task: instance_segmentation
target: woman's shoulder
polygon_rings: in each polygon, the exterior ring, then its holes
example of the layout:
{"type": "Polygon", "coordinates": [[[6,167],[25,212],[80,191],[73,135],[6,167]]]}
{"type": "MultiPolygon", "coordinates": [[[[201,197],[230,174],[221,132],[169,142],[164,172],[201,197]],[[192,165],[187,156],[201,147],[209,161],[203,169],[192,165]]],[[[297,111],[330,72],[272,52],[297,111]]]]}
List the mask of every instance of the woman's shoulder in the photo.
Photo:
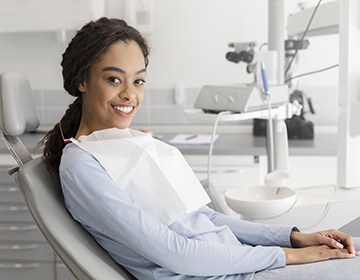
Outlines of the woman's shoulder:
{"type": "Polygon", "coordinates": [[[90,162],[96,162],[96,160],[92,155],[75,144],[74,143],[70,143],[65,146],[63,150],[60,166],[63,168],[66,168],[74,164],[87,161],[90,162]]]}

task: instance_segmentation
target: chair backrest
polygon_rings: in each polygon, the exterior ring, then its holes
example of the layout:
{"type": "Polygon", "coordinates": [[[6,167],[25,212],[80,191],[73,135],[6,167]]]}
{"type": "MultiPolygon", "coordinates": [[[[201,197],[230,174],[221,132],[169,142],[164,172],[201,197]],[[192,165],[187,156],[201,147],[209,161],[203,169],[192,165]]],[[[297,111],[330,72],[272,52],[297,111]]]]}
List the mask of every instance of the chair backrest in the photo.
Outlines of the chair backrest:
{"type": "Polygon", "coordinates": [[[0,90],[1,94],[0,101],[1,106],[0,123],[0,128],[5,134],[15,136],[20,136],[26,131],[35,131],[39,125],[39,121],[34,103],[32,97],[31,88],[27,78],[22,72],[4,72],[0,74],[0,90]]]}
{"type": "Polygon", "coordinates": [[[31,100],[25,106],[32,106],[31,91],[25,76],[20,73],[0,73],[0,128],[3,140],[18,163],[18,167],[12,170],[15,180],[32,215],[41,232],[58,255],[73,274],[79,279],[133,280],[135,278],[119,265],[101,248],[87,231],[71,217],[65,207],[58,177],[49,172],[40,156],[34,160],[21,141],[19,137],[24,131],[37,129],[35,114],[26,114],[23,110],[30,110],[21,107],[19,102],[13,102],[8,100],[31,100]],[[21,116],[15,115],[11,107],[16,107],[15,111],[21,116]],[[24,118],[34,118],[29,123],[24,118]],[[26,97],[22,95],[31,95],[26,97]]]}
{"type": "Polygon", "coordinates": [[[64,206],[63,199],[58,179],[50,174],[41,158],[36,158],[21,166],[15,174],[15,180],[21,191],[25,199],[29,209],[42,233],[63,261],[78,279],[105,279],[109,280],[122,279],[135,279],[109,257],[109,256],[96,242],[69,214],[64,206]]]}

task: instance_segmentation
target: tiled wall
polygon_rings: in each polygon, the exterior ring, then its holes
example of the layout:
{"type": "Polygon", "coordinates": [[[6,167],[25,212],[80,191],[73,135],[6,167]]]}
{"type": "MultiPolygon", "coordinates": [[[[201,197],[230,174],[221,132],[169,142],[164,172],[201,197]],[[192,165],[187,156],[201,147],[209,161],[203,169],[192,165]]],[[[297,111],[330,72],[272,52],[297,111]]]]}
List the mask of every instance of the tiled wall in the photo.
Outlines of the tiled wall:
{"type": "MultiPolygon", "coordinates": [[[[155,125],[198,124],[207,123],[206,121],[186,115],[185,109],[192,108],[200,89],[198,88],[182,88],[182,97],[180,101],[176,102],[174,88],[159,88],[157,89],[146,89],[145,96],[143,103],[134,119],[134,124],[155,125]]],[[[321,125],[335,125],[337,121],[337,89],[332,87],[327,88],[309,88],[301,90],[311,99],[315,110],[315,114],[306,113],[305,118],[312,121],[316,124],[321,125]]],[[[38,111],[41,124],[46,125],[51,125],[59,121],[70,103],[73,102],[73,98],[63,90],[35,90],[33,93],[36,106],[38,111]]],[[[250,122],[243,122],[240,124],[247,124],[250,122]]],[[[308,106],[304,109],[308,112],[308,106]]]]}
{"type": "MultiPolygon", "coordinates": [[[[202,123],[202,120],[193,120],[186,117],[185,109],[192,107],[199,90],[200,89],[187,89],[183,93],[182,103],[176,104],[174,94],[174,88],[160,88],[158,89],[147,89],[145,93],[145,97],[141,106],[134,119],[134,124],[143,124],[147,125],[154,124],[164,124],[168,125],[175,124],[202,123]]],[[[52,125],[57,122],[58,122],[65,112],[69,104],[73,102],[74,98],[62,90],[34,90],[33,93],[35,104],[37,108],[41,124],[46,125],[52,125]]]]}
{"type": "Polygon", "coordinates": [[[69,104],[73,102],[74,98],[62,90],[33,90],[33,96],[35,104],[37,110],[41,125],[50,125],[54,124],[59,121],[64,114],[69,104]]]}

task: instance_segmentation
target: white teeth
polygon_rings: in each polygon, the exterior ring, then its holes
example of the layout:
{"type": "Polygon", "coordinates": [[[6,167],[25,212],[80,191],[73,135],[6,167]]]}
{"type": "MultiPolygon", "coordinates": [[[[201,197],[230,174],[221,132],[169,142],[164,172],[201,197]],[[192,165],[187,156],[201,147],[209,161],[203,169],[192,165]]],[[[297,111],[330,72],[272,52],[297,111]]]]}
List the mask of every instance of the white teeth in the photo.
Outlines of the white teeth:
{"type": "Polygon", "coordinates": [[[113,108],[119,111],[126,113],[130,113],[133,109],[133,107],[123,106],[113,106],[113,108]]]}

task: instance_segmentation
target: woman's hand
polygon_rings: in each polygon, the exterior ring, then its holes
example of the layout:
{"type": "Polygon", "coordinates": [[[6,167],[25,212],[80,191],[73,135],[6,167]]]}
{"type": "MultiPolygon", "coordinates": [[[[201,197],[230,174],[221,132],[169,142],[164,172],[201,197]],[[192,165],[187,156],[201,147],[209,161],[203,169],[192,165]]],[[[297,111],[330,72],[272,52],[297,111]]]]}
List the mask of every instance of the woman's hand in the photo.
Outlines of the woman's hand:
{"type": "Polygon", "coordinates": [[[356,253],[353,241],[351,236],[347,234],[334,229],[329,230],[312,233],[307,234],[296,231],[292,232],[290,237],[291,243],[294,248],[302,248],[311,246],[326,245],[332,249],[344,249],[350,254],[355,256],[355,254],[359,255],[359,253],[356,253]]]}
{"type": "Polygon", "coordinates": [[[339,258],[352,258],[356,256],[360,256],[360,252],[355,252],[354,243],[351,236],[347,234],[334,229],[333,230],[329,230],[312,233],[303,233],[294,230],[290,236],[291,243],[294,248],[283,248],[286,256],[286,264],[301,264],[339,258]]]}
{"type": "Polygon", "coordinates": [[[286,256],[286,265],[297,264],[302,264],[332,259],[339,258],[352,258],[356,255],[349,253],[347,249],[335,249],[330,247],[326,245],[322,245],[318,246],[313,246],[301,248],[283,248],[286,256]]]}

